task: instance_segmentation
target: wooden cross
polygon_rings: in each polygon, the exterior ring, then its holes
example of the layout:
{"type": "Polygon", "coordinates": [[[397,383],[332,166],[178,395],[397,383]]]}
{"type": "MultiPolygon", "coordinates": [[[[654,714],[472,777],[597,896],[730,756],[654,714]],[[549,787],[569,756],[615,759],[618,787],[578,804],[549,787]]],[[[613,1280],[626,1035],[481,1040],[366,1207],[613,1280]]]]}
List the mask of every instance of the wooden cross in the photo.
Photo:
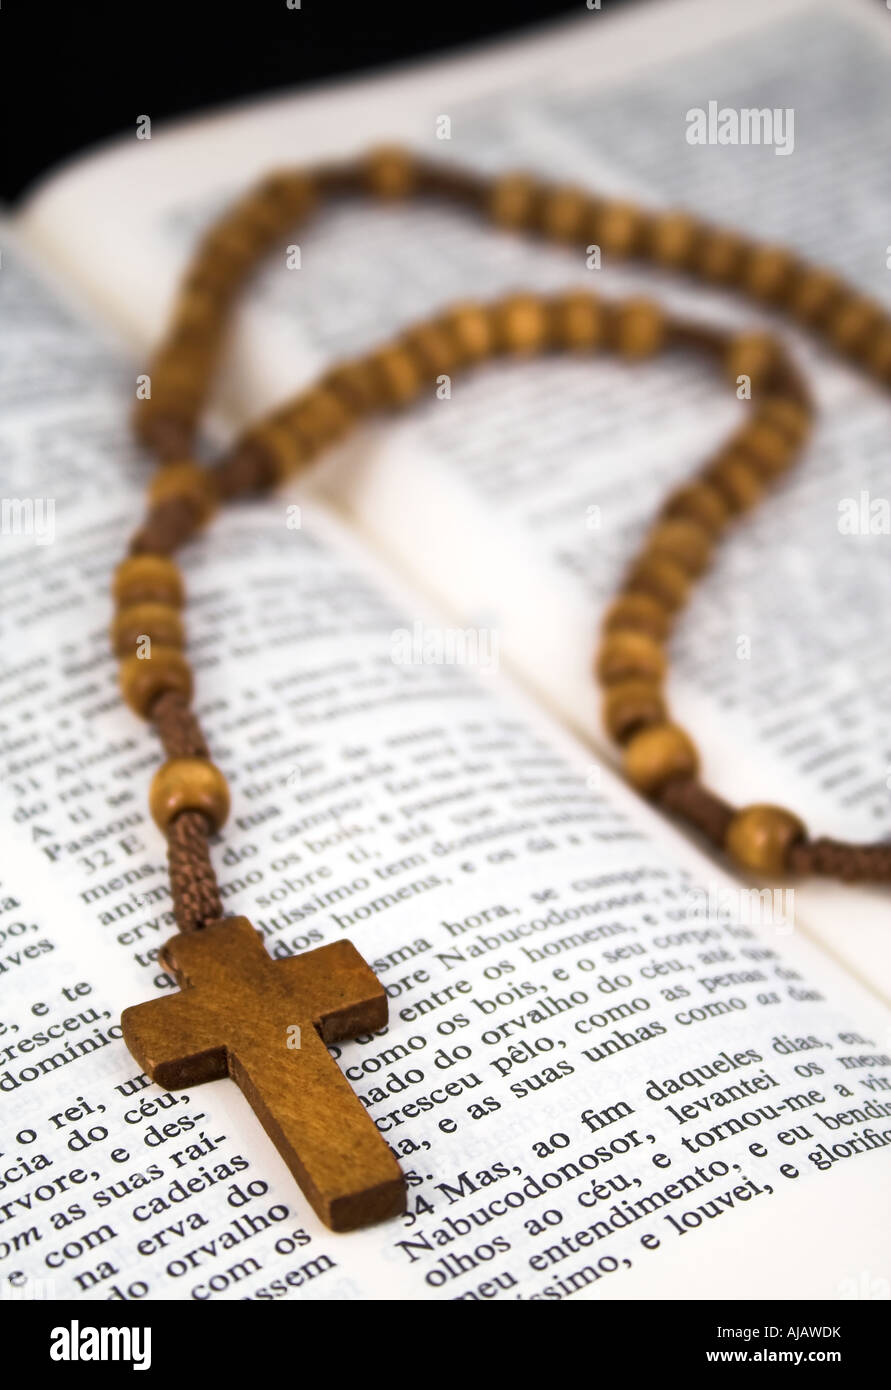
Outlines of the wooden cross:
{"type": "Polygon", "coordinates": [[[343,940],[275,962],[268,956],[261,938],[245,917],[220,920],[198,932],[174,936],[162,949],[161,962],[175,973],[182,991],[126,1009],[122,1016],[123,1038],[136,1059],[156,1083],[171,1090],[230,1076],[235,1079],[320,1219],[335,1231],[346,1231],[399,1214],[405,1209],[405,1182],[396,1159],[324,1044],[383,1027],[387,1021],[387,998],[382,986],[350,941],[343,940]]]}

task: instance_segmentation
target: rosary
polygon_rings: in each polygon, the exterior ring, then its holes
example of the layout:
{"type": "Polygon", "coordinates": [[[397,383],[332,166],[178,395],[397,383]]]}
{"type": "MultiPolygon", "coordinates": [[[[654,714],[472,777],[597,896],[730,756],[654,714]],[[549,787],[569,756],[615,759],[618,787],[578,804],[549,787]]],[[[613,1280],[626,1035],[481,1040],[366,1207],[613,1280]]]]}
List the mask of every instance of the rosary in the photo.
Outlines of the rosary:
{"type": "Polygon", "coordinates": [[[891,882],[891,844],[856,845],[808,835],[800,819],[781,807],[761,804],[735,809],[700,782],[695,744],[669,716],[662,689],[670,628],[725,527],[755,504],[796,459],[812,425],[813,406],[805,384],[778,342],[763,332],[729,335],[670,317],[649,300],[607,301],[580,289],[549,296],[516,293],[489,304],[457,304],[363,357],[334,366],[316,383],[247,431],[213,468],[193,462],[196,429],[235,290],[261,255],[323,199],[368,194],[387,201],[423,195],[460,204],[506,228],[565,243],[595,243],[606,256],[638,258],[740,293],[786,313],[881,383],[891,386],[891,319],[881,306],[781,247],[762,245],[679,212],[654,213],[514,173],[490,180],[395,149],[378,149],[356,161],[272,174],[206,233],[182,283],[171,326],[151,365],[151,397],[137,403],[136,430],[160,461],[149,488],[148,515],[115,573],[113,639],[125,702],[154,726],[167,757],[150,785],[150,812],[167,839],[173,909],[180,933],[165,944],[160,959],[178,980],[181,991],[125,1010],[122,1020],[125,1041],[144,1071],[161,1087],[187,1087],[229,1075],[237,1082],[322,1222],[341,1232],[397,1215],[405,1209],[405,1181],[395,1157],[325,1045],[385,1026],[388,1013],[385,989],[347,939],[274,962],[247,918],[224,918],[208,844],[226,820],[230,795],[191,707],[192,676],[183,652],[183,582],[172,555],[224,502],[277,487],[370,413],[408,406],[437,378],[495,357],[608,350],[634,362],[671,347],[709,356],[732,383],[747,377],[752,387],[751,417],[689,481],[669,494],[606,615],[594,670],[603,689],[603,723],[623,751],[625,775],[638,791],[691,826],[742,870],[759,875],[822,875],[849,881],[891,882]],[[301,1046],[287,1046],[296,1023],[301,1046]],[[150,657],[136,652],[148,636],[150,657]]]}

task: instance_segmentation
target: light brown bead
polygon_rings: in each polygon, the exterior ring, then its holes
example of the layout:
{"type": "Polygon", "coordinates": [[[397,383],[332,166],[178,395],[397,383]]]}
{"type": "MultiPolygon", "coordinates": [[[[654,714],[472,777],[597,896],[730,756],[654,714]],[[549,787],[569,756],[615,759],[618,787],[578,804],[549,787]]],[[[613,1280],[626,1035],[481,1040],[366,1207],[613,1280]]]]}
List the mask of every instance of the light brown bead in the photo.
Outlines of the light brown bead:
{"type": "Polygon", "coordinates": [[[114,572],[113,595],[118,608],[148,602],[165,604],[180,608],[184,600],[184,588],[181,574],[177,565],[166,556],[150,554],[130,556],[119,564],[114,572]]]}
{"type": "Polygon", "coordinates": [[[178,351],[176,357],[160,363],[152,363],[150,373],[152,409],[160,411],[175,409],[188,414],[197,412],[204,392],[205,377],[196,360],[186,365],[178,351]]]}
{"type": "Polygon", "coordinates": [[[812,413],[800,402],[783,396],[772,396],[764,399],[759,403],[756,419],[759,423],[764,422],[781,431],[792,444],[799,445],[806,439],[812,428],[812,413]]]}
{"type": "Polygon", "coordinates": [[[149,485],[148,494],[150,501],[156,505],[175,499],[189,502],[202,524],[211,518],[217,506],[217,501],[212,478],[208,471],[193,463],[167,463],[155,473],[149,485]]]}
{"type": "Polygon", "coordinates": [[[644,552],[633,564],[623,586],[625,592],[650,594],[672,612],[684,604],[689,594],[690,582],[686,571],[673,560],[663,556],[644,552]]]}
{"type": "Polygon", "coordinates": [[[709,533],[695,521],[679,519],[661,521],[649,533],[646,544],[648,553],[665,557],[677,564],[691,576],[697,576],[707,567],[713,545],[709,533]]]}
{"type": "Polygon", "coordinates": [[[610,632],[630,629],[644,632],[658,641],[663,640],[668,634],[671,624],[670,615],[663,605],[650,595],[643,593],[625,593],[615,599],[606,612],[602,624],[604,632],[610,632]]]}
{"type": "Polygon", "coordinates": [[[219,300],[205,290],[185,289],[177,296],[173,310],[171,335],[179,329],[188,329],[209,334],[214,333],[220,323],[221,311],[219,300]]]}
{"type": "Polygon", "coordinates": [[[585,291],[569,291],[555,298],[551,305],[552,334],[555,345],[574,351],[588,351],[602,345],[606,330],[606,319],[602,303],[593,295],[585,291]]]}
{"type": "Polygon", "coordinates": [[[886,323],[870,340],[868,347],[864,354],[865,363],[872,374],[880,381],[891,384],[891,324],[886,323]]]}
{"type": "Polygon", "coordinates": [[[489,213],[495,224],[508,229],[524,229],[534,223],[540,190],[540,183],[530,175],[520,172],[511,172],[498,177],[492,185],[489,200],[489,213]]]}
{"type": "Polygon", "coordinates": [[[367,413],[380,404],[380,391],[372,368],[365,358],[344,362],[331,370],[323,380],[323,386],[341,399],[352,416],[359,416],[367,413]]]}
{"type": "Polygon", "coordinates": [[[320,384],[304,393],[277,417],[286,428],[293,427],[314,451],[324,448],[343,436],[353,423],[353,416],[344,398],[332,390],[320,384]]]}
{"type": "Polygon", "coordinates": [[[736,234],[719,229],[706,229],[698,246],[697,259],[697,268],[704,279],[715,284],[730,284],[738,281],[744,261],[747,248],[746,242],[736,234]]]}
{"type": "Polygon", "coordinates": [[[726,352],[726,369],[728,378],[733,385],[737,384],[739,376],[748,377],[753,387],[758,388],[776,368],[779,358],[778,346],[775,339],[765,333],[746,333],[734,337],[728,344],[726,352]]]}
{"type": "Polygon", "coordinates": [[[645,632],[628,629],[607,633],[601,642],[596,661],[596,675],[605,686],[621,681],[642,678],[653,680],[661,679],[666,669],[665,653],[659,644],[645,632]]]}
{"type": "Polygon", "coordinates": [[[805,267],[797,278],[788,298],[789,307],[793,316],[801,322],[811,325],[815,325],[822,321],[844,292],[843,282],[833,272],[815,267],[805,267]]]}
{"type": "Polygon", "coordinates": [[[268,174],[259,186],[257,192],[258,199],[271,204],[282,213],[286,223],[305,215],[313,206],[317,197],[317,189],[312,179],[307,175],[299,171],[284,169],[268,174]]]}
{"type": "Polygon", "coordinates": [[[711,482],[722,495],[733,513],[738,513],[749,509],[760,501],[764,491],[764,485],[755,467],[743,457],[735,454],[730,454],[721,458],[708,468],[705,475],[707,481],[711,482]]]}
{"type": "Polygon", "coordinates": [[[507,297],[493,307],[493,316],[496,342],[503,351],[517,355],[529,355],[539,352],[549,343],[550,331],[548,308],[545,302],[537,296],[529,294],[515,294],[507,297]]]}
{"type": "Polygon", "coordinates": [[[609,686],[605,689],[602,708],[602,717],[604,725],[611,737],[621,744],[642,728],[664,722],[666,715],[665,701],[658,686],[652,682],[641,680],[628,680],[609,686]]]}
{"type": "Polygon", "coordinates": [[[414,156],[406,150],[393,146],[384,146],[368,151],[362,162],[362,180],[365,187],[373,194],[384,199],[401,199],[414,192],[417,180],[417,163],[414,156]]]}
{"type": "Polygon", "coordinates": [[[251,429],[244,437],[243,443],[258,448],[268,462],[275,481],[274,485],[280,484],[311,462],[315,455],[307,441],[292,430],[270,422],[251,429]]]}
{"type": "Polygon", "coordinates": [[[701,234],[700,224],[691,215],[678,211],[671,211],[653,216],[648,229],[648,251],[654,262],[667,268],[680,269],[688,267],[694,260],[701,234]]]}
{"type": "Polygon", "coordinates": [[[795,461],[797,450],[786,434],[766,421],[755,420],[738,433],[734,441],[734,448],[752,462],[760,475],[768,479],[779,475],[795,461]]]}
{"type": "Polygon", "coordinates": [[[404,347],[396,345],[390,345],[375,351],[369,360],[373,367],[385,405],[392,407],[404,406],[414,400],[421,390],[423,379],[415,356],[404,347]]]}
{"type": "Polygon", "coordinates": [[[655,795],[670,781],[678,777],[687,778],[694,776],[698,767],[698,757],[695,747],[683,729],[671,723],[663,723],[642,729],[632,737],[625,750],[624,769],[629,781],[640,791],[648,795],[655,795]]]}
{"type": "Polygon", "coordinates": [[[882,320],[882,311],[873,301],[850,294],[834,308],[826,320],[825,329],[832,344],[840,352],[858,357],[882,320]]]}
{"type": "Polygon", "coordinates": [[[753,248],[745,260],[742,276],[742,288],[756,299],[770,303],[776,303],[782,300],[791,285],[797,266],[796,258],[784,247],[758,246],[753,248]]]}
{"type": "Polygon", "coordinates": [[[653,355],[661,349],[665,342],[666,324],[661,308],[655,303],[646,299],[632,299],[619,304],[616,309],[613,331],[618,352],[626,359],[637,360],[653,355]]]}
{"type": "Polygon", "coordinates": [[[632,204],[618,200],[603,202],[596,207],[592,215],[590,232],[593,242],[600,246],[601,252],[618,259],[633,255],[641,246],[645,230],[645,223],[642,213],[632,204]]]}
{"type": "Polygon", "coordinates": [[[257,257],[262,247],[262,239],[259,235],[257,226],[248,221],[237,211],[233,211],[228,217],[213,228],[205,244],[210,255],[219,255],[231,261],[233,273],[241,272],[257,257]]]}
{"type": "Polygon", "coordinates": [[[591,212],[591,202],[585,191],[570,185],[546,189],[542,193],[539,212],[541,229],[548,236],[559,241],[569,242],[582,236],[584,228],[591,212]]]}
{"type": "Polygon", "coordinates": [[[137,645],[143,637],[148,637],[154,645],[171,648],[182,648],[184,644],[184,628],[178,608],[158,603],[138,603],[124,608],[116,614],[111,631],[113,649],[118,656],[135,654],[137,645]]]}
{"type": "Polygon", "coordinates": [[[725,848],[738,865],[752,872],[774,875],[784,873],[790,848],[805,835],[805,828],[799,819],[781,807],[764,804],[739,809],[730,821],[725,838],[725,848]]]}
{"type": "Polygon", "coordinates": [[[493,323],[487,309],[477,303],[465,302],[453,305],[443,316],[442,323],[455,339],[462,362],[475,363],[490,357],[495,350],[495,339],[493,323]]]}
{"type": "Polygon", "coordinates": [[[439,324],[432,322],[422,324],[405,334],[403,340],[405,347],[416,357],[421,370],[425,376],[434,377],[451,373],[461,364],[460,350],[453,334],[439,324]]]}
{"type": "Polygon", "coordinates": [[[663,515],[667,517],[687,518],[698,523],[714,537],[718,535],[730,518],[730,510],[723,496],[716,488],[705,482],[697,482],[681,487],[669,496],[663,508],[663,515]]]}
{"type": "Polygon", "coordinates": [[[187,661],[179,649],[153,644],[150,657],[128,656],[122,661],[120,669],[120,684],[124,700],[133,711],[142,717],[148,717],[153,703],[161,694],[174,691],[190,698],[192,691],[192,674],[187,661]]]}
{"type": "Polygon", "coordinates": [[[183,757],[167,760],[155,773],[150,787],[149,800],[151,815],[161,830],[165,831],[174,818],[184,812],[198,812],[206,818],[213,832],[219,830],[226,820],[229,812],[230,800],[228,785],[221,771],[207,759],[195,757],[183,757]]]}

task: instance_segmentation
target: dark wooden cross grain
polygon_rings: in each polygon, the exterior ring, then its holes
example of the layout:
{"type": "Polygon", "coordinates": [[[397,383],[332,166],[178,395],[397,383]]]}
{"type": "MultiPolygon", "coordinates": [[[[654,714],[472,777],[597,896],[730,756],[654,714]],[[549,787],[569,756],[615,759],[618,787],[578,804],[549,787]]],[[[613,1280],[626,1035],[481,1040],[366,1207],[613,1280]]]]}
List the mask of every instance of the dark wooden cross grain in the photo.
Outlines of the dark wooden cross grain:
{"type": "Polygon", "coordinates": [[[405,1207],[405,1182],[397,1161],[327,1049],[325,1044],[383,1027],[387,1020],[387,998],[382,986],[353,945],[345,939],[277,962],[269,957],[258,933],[245,917],[217,922],[199,932],[175,936],[163,948],[162,961],[177,977],[182,991],[126,1009],[122,1017],[123,1039],[144,1070],[157,1084],[172,1090],[231,1075],[238,1084],[320,1219],[335,1231],[346,1231],[399,1214],[405,1207]]]}

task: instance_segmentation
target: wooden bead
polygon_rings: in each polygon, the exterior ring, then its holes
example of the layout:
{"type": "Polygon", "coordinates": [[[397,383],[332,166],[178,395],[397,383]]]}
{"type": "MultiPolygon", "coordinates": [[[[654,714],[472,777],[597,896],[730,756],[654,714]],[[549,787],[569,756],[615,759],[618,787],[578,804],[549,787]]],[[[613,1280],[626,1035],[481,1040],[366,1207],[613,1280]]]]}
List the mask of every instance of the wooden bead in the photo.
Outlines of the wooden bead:
{"type": "Polygon", "coordinates": [[[723,496],[716,488],[705,482],[697,482],[681,487],[670,495],[663,508],[663,515],[667,517],[687,518],[696,522],[713,536],[717,536],[729,520],[731,512],[723,496]]]}
{"type": "Polygon", "coordinates": [[[266,461],[274,486],[281,484],[309,463],[315,456],[307,441],[291,430],[271,422],[251,429],[243,438],[242,443],[258,450],[266,461]]]}
{"type": "Polygon", "coordinates": [[[221,771],[207,759],[196,757],[182,757],[168,760],[156,771],[151,784],[149,798],[151,815],[161,830],[165,831],[172,820],[183,812],[198,812],[205,816],[213,831],[219,830],[226,820],[229,812],[230,800],[228,785],[221,771]]]}
{"type": "Polygon", "coordinates": [[[496,343],[502,350],[515,355],[529,355],[539,352],[549,343],[550,327],[547,305],[539,297],[529,294],[517,294],[509,296],[494,306],[493,311],[496,343]]]}
{"type": "Polygon", "coordinates": [[[671,619],[667,610],[653,597],[644,593],[626,593],[615,599],[606,612],[602,624],[604,632],[610,632],[630,629],[642,632],[659,641],[663,640],[668,634],[671,624],[671,619]]]}
{"type": "Polygon", "coordinates": [[[323,386],[341,399],[352,416],[359,416],[373,410],[380,402],[380,393],[373,369],[365,358],[343,363],[331,370],[323,379],[323,386]]]}
{"type": "Polygon", "coordinates": [[[353,422],[353,416],[342,396],[320,384],[301,395],[294,403],[278,414],[277,419],[287,428],[292,426],[314,451],[324,448],[343,436],[353,422]]]}
{"type": "Polygon", "coordinates": [[[531,176],[521,172],[513,172],[498,177],[492,185],[488,206],[491,219],[501,227],[513,230],[526,228],[533,224],[541,185],[531,176]]]}
{"type": "Polygon", "coordinates": [[[495,350],[494,326],[487,309],[477,303],[465,302],[454,305],[442,316],[442,323],[455,340],[461,361],[469,363],[479,362],[491,356],[495,350]]]}
{"type": "Polygon", "coordinates": [[[891,324],[886,324],[870,340],[869,346],[864,354],[865,363],[872,374],[881,381],[891,384],[891,324]]]}
{"type": "Polygon", "coordinates": [[[370,358],[382,395],[383,403],[392,407],[404,406],[414,400],[420,392],[423,382],[416,358],[405,347],[391,345],[376,351],[370,358]]]}
{"type": "Polygon", "coordinates": [[[602,303],[594,296],[585,291],[569,291],[555,298],[551,305],[552,334],[555,345],[571,350],[586,351],[601,345],[604,341],[606,320],[602,303]]]}
{"type": "Polygon", "coordinates": [[[805,267],[797,278],[788,298],[788,302],[791,313],[799,321],[813,326],[822,321],[844,292],[843,284],[837,275],[830,271],[813,267],[805,267]]]}
{"type": "Polygon", "coordinates": [[[720,492],[733,514],[747,510],[759,502],[764,492],[764,485],[756,469],[749,461],[738,455],[731,454],[721,458],[706,471],[705,476],[720,492]]]}
{"type": "Polygon", "coordinates": [[[581,237],[591,211],[591,201],[585,192],[573,186],[564,186],[544,190],[540,200],[539,212],[541,229],[547,236],[559,241],[568,242],[581,237]]]}
{"type": "Polygon", "coordinates": [[[130,417],[133,430],[137,437],[160,458],[172,458],[181,457],[189,452],[195,432],[195,420],[183,414],[160,407],[150,399],[137,401],[130,417]]]}
{"type": "Polygon", "coordinates": [[[209,334],[214,333],[222,320],[220,301],[205,290],[185,289],[177,296],[172,313],[173,333],[178,329],[190,329],[209,334]]]}
{"type": "Polygon", "coordinates": [[[460,350],[455,338],[440,324],[434,322],[421,324],[404,335],[403,342],[408,351],[416,357],[423,375],[435,378],[443,374],[451,374],[460,363],[460,350]]]}
{"type": "Polygon", "coordinates": [[[627,300],[616,308],[614,332],[617,350],[625,359],[638,360],[652,355],[662,349],[666,334],[666,323],[661,309],[657,304],[645,299],[627,300]]]}
{"type": "Polygon", "coordinates": [[[135,654],[123,659],[120,670],[120,684],[124,700],[133,711],[142,717],[148,717],[155,699],[162,694],[174,691],[190,699],[192,691],[192,676],[190,668],[181,651],[175,648],[158,645],[153,645],[150,657],[141,657],[135,654]]]}
{"type": "Polygon", "coordinates": [[[655,795],[670,781],[679,777],[687,778],[695,775],[698,767],[698,757],[695,747],[685,732],[678,726],[671,723],[661,723],[642,729],[632,737],[625,750],[624,771],[630,782],[640,791],[648,795],[655,795]]]}
{"type": "Polygon", "coordinates": [[[674,561],[664,556],[644,552],[632,566],[623,586],[625,592],[650,594],[672,613],[685,603],[689,594],[690,585],[688,576],[684,569],[674,561]]]}
{"type": "Polygon", "coordinates": [[[117,606],[124,607],[146,602],[166,604],[175,607],[181,607],[184,600],[184,588],[180,570],[173,561],[162,555],[144,554],[129,557],[120,563],[115,570],[113,582],[113,595],[117,606]]]}
{"type": "Polygon", "coordinates": [[[193,463],[166,463],[152,478],[148,491],[150,501],[155,505],[174,499],[188,502],[193,508],[199,520],[203,523],[210,519],[216,509],[217,501],[212,478],[208,471],[193,463]]]}
{"type": "Polygon", "coordinates": [[[593,239],[608,256],[619,258],[631,256],[639,249],[644,235],[645,223],[642,214],[633,204],[617,200],[604,202],[597,206],[593,213],[591,234],[593,239]]]}
{"type": "Polygon", "coordinates": [[[799,819],[781,807],[763,804],[749,806],[736,812],[729,824],[725,838],[725,848],[738,865],[753,872],[773,875],[784,873],[790,848],[805,835],[805,828],[799,819]]]}
{"type": "Polygon", "coordinates": [[[362,180],[365,187],[373,194],[384,199],[401,199],[414,192],[417,180],[417,163],[413,155],[406,150],[393,146],[385,146],[368,151],[362,162],[362,180]]]}
{"type": "Polygon", "coordinates": [[[700,224],[691,215],[678,211],[670,211],[653,217],[648,228],[648,251],[654,262],[667,268],[680,269],[688,267],[694,259],[701,234],[700,224]]]}
{"type": "Polygon", "coordinates": [[[645,678],[658,681],[665,674],[666,658],[661,646],[644,631],[627,629],[608,632],[602,642],[597,656],[596,671],[599,680],[606,686],[630,679],[645,678]]]}
{"type": "Polygon", "coordinates": [[[783,298],[792,281],[797,265],[795,257],[783,247],[757,246],[752,249],[745,261],[742,276],[742,288],[758,300],[770,303],[777,303],[783,298]]]}
{"type": "Polygon", "coordinates": [[[747,248],[745,241],[739,236],[721,229],[706,229],[700,241],[697,254],[697,268],[704,279],[715,284],[732,284],[738,281],[747,248]]]}
{"type": "Polygon", "coordinates": [[[114,619],[111,632],[113,649],[119,657],[135,653],[137,645],[143,637],[148,637],[153,644],[169,648],[182,648],[184,644],[184,628],[178,609],[169,605],[157,603],[140,603],[123,608],[114,619]]]}
{"type": "Polygon", "coordinates": [[[757,388],[775,371],[778,361],[778,346],[775,339],[764,333],[746,333],[735,337],[729,342],[726,352],[726,371],[731,384],[736,385],[740,376],[748,377],[753,387],[757,388]]]}
{"type": "Polygon", "coordinates": [[[787,397],[774,396],[766,398],[759,403],[756,419],[759,423],[764,422],[781,431],[792,444],[799,445],[805,440],[811,431],[812,423],[811,412],[800,402],[787,397]]]}
{"type": "Polygon", "coordinates": [[[755,420],[738,433],[734,441],[734,447],[751,462],[762,477],[771,478],[780,474],[795,461],[796,447],[783,432],[764,420],[755,420]]]}
{"type": "Polygon", "coordinates": [[[842,353],[858,356],[871,335],[882,320],[882,312],[872,300],[849,294],[829,315],[825,327],[830,341],[842,353]]]}
{"type": "Polygon", "coordinates": [[[256,190],[258,198],[280,210],[287,222],[291,222],[304,215],[311,209],[317,198],[317,188],[312,178],[300,171],[285,169],[268,174],[256,190]]]}
{"type": "Polygon", "coordinates": [[[665,557],[677,564],[689,575],[697,576],[706,568],[711,554],[712,545],[709,532],[694,521],[677,518],[660,522],[650,532],[647,539],[647,551],[651,554],[665,557]]]}
{"type": "Polygon", "coordinates": [[[644,727],[664,722],[666,715],[665,701],[658,686],[651,682],[640,680],[628,680],[607,687],[604,694],[602,713],[604,726],[612,738],[621,744],[644,727]]]}

